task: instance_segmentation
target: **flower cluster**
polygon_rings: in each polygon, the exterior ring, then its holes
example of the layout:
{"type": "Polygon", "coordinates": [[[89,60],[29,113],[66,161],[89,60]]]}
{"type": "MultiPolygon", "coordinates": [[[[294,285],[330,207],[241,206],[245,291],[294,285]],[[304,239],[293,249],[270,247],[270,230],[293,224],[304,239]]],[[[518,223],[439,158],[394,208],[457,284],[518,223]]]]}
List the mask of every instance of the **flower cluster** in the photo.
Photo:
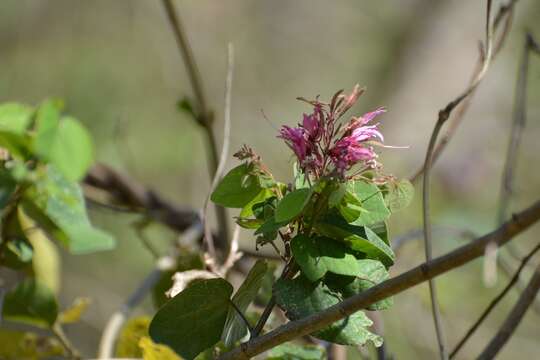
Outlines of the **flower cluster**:
{"type": "Polygon", "coordinates": [[[323,103],[317,99],[312,101],[299,98],[313,106],[313,113],[303,115],[303,121],[296,127],[282,126],[279,136],[293,151],[303,172],[317,178],[328,175],[335,175],[344,177],[347,170],[358,164],[362,165],[362,170],[373,169],[379,167],[374,146],[381,145],[384,140],[383,136],[378,129],[378,124],[368,125],[375,117],[385,112],[385,108],[378,108],[359,117],[352,117],[345,126],[337,122],[355,103],[364,91],[357,84],[350,95],[345,95],[340,91],[334,95],[330,103],[323,103]]]}

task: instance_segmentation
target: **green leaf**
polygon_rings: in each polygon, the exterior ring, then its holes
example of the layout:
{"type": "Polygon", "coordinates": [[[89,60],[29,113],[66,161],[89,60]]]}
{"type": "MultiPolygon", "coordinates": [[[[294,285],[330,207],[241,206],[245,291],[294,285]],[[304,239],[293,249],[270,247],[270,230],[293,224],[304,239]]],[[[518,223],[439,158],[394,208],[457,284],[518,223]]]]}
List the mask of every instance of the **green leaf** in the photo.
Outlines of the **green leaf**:
{"type": "Polygon", "coordinates": [[[390,186],[390,191],[385,200],[387,204],[390,211],[395,212],[399,211],[409,206],[414,196],[414,187],[408,179],[403,179],[398,182],[390,186]]]}
{"type": "Polygon", "coordinates": [[[0,209],[2,209],[6,206],[15,190],[17,184],[16,183],[11,176],[8,171],[4,169],[0,169],[0,209]]]}
{"type": "Polygon", "coordinates": [[[225,175],[212,194],[210,199],[215,203],[226,207],[235,208],[242,208],[246,205],[261,192],[261,187],[258,178],[254,175],[250,174],[250,169],[247,164],[243,164],[234,168],[225,175]]]}
{"type": "MultiPolygon", "coordinates": [[[[343,276],[331,274],[325,278],[325,282],[331,290],[338,292],[345,298],[347,298],[360,293],[388,279],[389,275],[385,267],[380,261],[367,259],[357,260],[359,271],[356,276],[343,276]]],[[[369,310],[382,310],[390,308],[393,304],[393,298],[391,297],[380,301],[368,307],[369,310]]]]}
{"type": "Polygon", "coordinates": [[[332,191],[330,195],[328,200],[328,204],[329,208],[332,208],[339,205],[341,203],[345,196],[347,192],[347,188],[346,184],[340,183],[335,190],[332,191]]]}
{"type": "Polygon", "coordinates": [[[4,265],[13,269],[20,269],[26,267],[31,263],[33,255],[33,249],[30,243],[22,236],[20,237],[10,238],[7,243],[4,254],[4,265]]]}
{"type": "Polygon", "coordinates": [[[283,199],[278,203],[275,214],[276,220],[278,222],[284,222],[289,221],[299,215],[307,204],[310,198],[312,193],[309,188],[303,188],[301,189],[295,190],[285,195],[283,199]]]}
{"type": "Polygon", "coordinates": [[[220,339],[227,316],[230,298],[233,291],[232,286],[223,279],[216,279],[200,280],[193,283],[158,310],[150,325],[149,332],[153,341],[157,343],[164,343],[173,349],[184,358],[193,359],[204,350],[216,344],[220,339]]]}
{"type": "Polygon", "coordinates": [[[395,256],[390,246],[368,227],[360,226],[349,224],[342,218],[338,215],[334,214],[329,214],[320,220],[315,226],[316,230],[321,234],[328,237],[345,242],[351,249],[364,253],[369,258],[379,260],[387,266],[391,266],[394,262],[395,256]]]}
{"type": "Polygon", "coordinates": [[[273,196],[273,194],[271,190],[265,188],[265,189],[261,190],[257,196],[255,197],[248,203],[244,206],[239,215],[240,218],[248,218],[253,215],[253,206],[260,203],[264,203],[266,199],[267,199],[273,196]]]}
{"type": "MultiPolygon", "coordinates": [[[[294,279],[281,279],[276,282],[274,289],[277,304],[286,311],[286,316],[292,320],[297,320],[322,311],[342,301],[342,296],[337,292],[332,291],[329,287],[322,282],[312,283],[302,275],[294,279]]],[[[345,345],[363,345],[368,341],[372,341],[376,347],[382,345],[382,339],[378,336],[366,329],[371,326],[372,322],[361,310],[344,319],[340,320],[325,328],[312,334],[314,336],[321,339],[332,342],[345,345]]]]}
{"type": "Polygon", "coordinates": [[[53,148],[57,140],[60,117],[60,108],[54,101],[50,100],[45,102],[38,108],[36,120],[36,132],[33,144],[34,152],[39,156],[48,161],[53,148]]]}
{"type": "Polygon", "coordinates": [[[297,163],[294,163],[293,171],[295,182],[295,189],[299,189],[308,188],[310,187],[309,183],[306,178],[305,174],[302,172],[297,163]]]}
{"type": "Polygon", "coordinates": [[[268,353],[266,360],[319,360],[326,359],[326,352],[324,348],[318,346],[312,345],[302,345],[302,346],[289,343],[285,343],[271,349],[268,353]]]}
{"type": "Polygon", "coordinates": [[[50,149],[47,155],[50,161],[68,180],[77,181],[83,177],[90,166],[93,162],[94,155],[94,151],[91,137],[87,130],[76,120],[69,117],[64,117],[55,131],[50,129],[49,132],[54,132],[55,135],[49,134],[45,143],[50,143],[50,149]]]}
{"type": "Polygon", "coordinates": [[[87,216],[83,194],[78,184],[69,181],[58,171],[53,166],[48,166],[33,186],[25,194],[24,208],[28,215],[34,219],[40,226],[44,228],[67,247],[73,254],[84,254],[113,248],[115,244],[114,239],[108,234],[98,229],[92,227],[87,216]]]}
{"type": "Polygon", "coordinates": [[[0,105],[0,130],[11,133],[21,135],[25,134],[26,131],[30,124],[32,120],[32,116],[34,111],[31,107],[21,104],[17,103],[5,103],[0,105]]]}
{"type": "Polygon", "coordinates": [[[385,204],[384,199],[380,190],[375,184],[366,182],[361,180],[359,181],[355,181],[351,186],[351,188],[356,197],[361,201],[361,208],[366,211],[358,211],[358,217],[353,221],[349,221],[352,219],[347,219],[352,225],[368,225],[383,221],[389,217],[390,213],[385,204]]]}
{"type": "MultiPolygon", "coordinates": [[[[249,305],[256,297],[260,289],[268,268],[266,262],[262,260],[258,260],[254,265],[250,271],[242,284],[234,295],[232,301],[236,306],[244,315],[249,305]]],[[[240,316],[234,308],[230,305],[221,338],[226,347],[232,346],[237,341],[243,338],[246,334],[248,329],[240,316]]]]}
{"type": "Polygon", "coordinates": [[[323,277],[328,271],[337,274],[356,276],[360,271],[355,256],[347,252],[348,249],[342,244],[327,237],[308,237],[304,235],[298,235],[291,241],[291,247],[295,260],[301,268],[304,275],[312,282],[316,281],[323,277]]]}
{"type": "Polygon", "coordinates": [[[9,320],[47,328],[53,326],[58,314],[58,307],[53,292],[44,285],[31,278],[27,278],[13,290],[7,293],[5,297],[2,311],[5,318],[9,320]]]}

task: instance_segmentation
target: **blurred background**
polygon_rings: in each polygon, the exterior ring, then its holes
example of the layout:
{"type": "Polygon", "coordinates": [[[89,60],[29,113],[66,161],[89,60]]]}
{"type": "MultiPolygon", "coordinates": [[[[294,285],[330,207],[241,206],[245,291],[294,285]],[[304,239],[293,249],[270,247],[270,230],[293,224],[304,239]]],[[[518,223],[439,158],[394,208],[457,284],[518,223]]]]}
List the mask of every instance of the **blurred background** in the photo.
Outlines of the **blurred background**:
{"type": "MultiPolygon", "coordinates": [[[[180,1],[175,2],[202,74],[204,89],[217,116],[215,128],[219,139],[222,129],[227,43],[233,42],[236,57],[233,89],[231,151],[250,143],[279,180],[287,181],[293,173],[290,152],[275,135],[280,124],[294,125],[308,109],[296,96],[328,98],[339,89],[350,90],[357,83],[368,88],[353,110],[357,115],[384,104],[389,112],[380,118],[387,144],[405,146],[409,149],[385,149],[380,156],[387,173],[408,178],[422,162],[438,110],[465,88],[478,57],[478,41],[484,38],[485,1],[369,0],[180,1]]],[[[120,170],[175,202],[201,208],[209,189],[204,134],[188,115],[177,111],[175,103],[192,92],[183,63],[160,1],[142,0],[0,0],[0,99],[36,104],[48,97],[64,98],[68,112],[87,124],[95,139],[97,160],[120,170]]],[[[495,227],[501,174],[508,141],[517,71],[527,28],[540,40],[540,1],[519,0],[510,37],[480,87],[462,125],[433,171],[433,224],[483,234],[495,227]]],[[[94,300],[82,323],[67,328],[68,337],[89,356],[94,355],[104,323],[153,267],[153,259],[130,226],[137,217],[91,207],[93,222],[115,234],[119,246],[113,251],[78,257],[63,254],[62,304],[67,305],[77,296],[89,296],[94,300]]],[[[383,312],[385,338],[389,352],[397,359],[435,359],[436,344],[426,284],[396,296],[394,309],[383,312]]],[[[486,287],[482,279],[482,261],[476,261],[438,279],[441,306],[449,344],[453,346],[507,281],[502,273],[494,287],[486,287]]],[[[517,165],[516,188],[511,210],[520,210],[540,197],[540,58],[531,58],[527,105],[528,121],[517,165]]],[[[499,357],[503,359],[536,358],[540,352],[540,313],[531,310],[499,357]]],[[[462,359],[473,358],[485,346],[518,296],[513,291],[460,353],[462,359]]],[[[422,227],[419,186],[413,206],[391,218],[390,229],[393,236],[422,227]]],[[[421,241],[410,241],[400,250],[393,275],[420,264],[424,255],[421,241]]],[[[435,234],[435,256],[466,242],[447,234],[435,234]]],[[[537,225],[514,241],[522,254],[538,241],[540,230],[537,225]]],[[[148,231],[150,239],[163,247],[177,235],[155,224],[148,231]]],[[[254,240],[248,232],[242,234],[242,247],[254,250],[254,240]]],[[[152,305],[148,300],[136,313],[152,314],[152,305]]],[[[228,167],[236,165],[231,155],[228,167]]],[[[502,3],[494,0],[494,10],[502,3]]]]}

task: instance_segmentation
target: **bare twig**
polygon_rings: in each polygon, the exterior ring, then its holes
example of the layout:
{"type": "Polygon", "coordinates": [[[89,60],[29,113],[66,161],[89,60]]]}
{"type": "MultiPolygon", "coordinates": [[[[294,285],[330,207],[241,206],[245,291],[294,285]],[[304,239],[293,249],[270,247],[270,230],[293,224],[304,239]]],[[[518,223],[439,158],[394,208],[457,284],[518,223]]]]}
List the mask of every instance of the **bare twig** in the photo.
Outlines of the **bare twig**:
{"type": "Polygon", "coordinates": [[[178,232],[182,232],[201,221],[198,213],[191,208],[174,204],[165,199],[151,189],[145,187],[131,178],[122,174],[103,164],[96,164],[88,173],[84,180],[85,185],[105,192],[110,196],[114,203],[120,204],[125,209],[129,208],[142,213],[154,220],[161,223],[178,232]]]}
{"type": "Polygon", "coordinates": [[[540,244],[537,244],[528,255],[523,258],[521,263],[519,267],[505,288],[495,297],[477,320],[469,329],[463,338],[459,342],[455,347],[451,354],[450,353],[450,358],[454,358],[458,352],[465,344],[491,312],[495,307],[504,297],[516,283],[519,279],[522,271],[525,267],[530,259],[535,255],[538,250],[540,250],[540,244]]]}
{"type": "MultiPolygon", "coordinates": [[[[459,105],[449,123],[448,128],[435,147],[433,154],[432,164],[436,162],[454,135],[462,121],[472,101],[473,96],[476,91],[476,86],[467,97],[459,105]]],[[[517,0],[512,0],[506,5],[501,6],[497,14],[493,23],[493,33],[497,32],[501,23],[504,19],[503,29],[501,30],[494,47],[492,58],[493,59],[498,55],[504,44],[511,27],[513,15],[514,6],[517,0]]],[[[482,49],[481,50],[477,62],[469,83],[469,88],[473,85],[482,70],[486,55],[482,49]]],[[[416,182],[424,172],[424,165],[423,163],[410,178],[410,182],[416,182]]]]}
{"type": "MultiPolygon", "coordinates": [[[[231,119],[232,82],[233,81],[234,63],[234,50],[233,45],[229,42],[228,49],[228,68],[226,80],[225,93],[224,124],[223,138],[224,138],[220,157],[218,166],[212,180],[210,190],[205,202],[204,223],[205,240],[208,247],[209,252],[214,259],[217,259],[212,233],[208,219],[208,215],[210,203],[210,195],[214,191],[220,180],[224,171],[229,151],[230,143],[231,119]]],[[[230,248],[226,250],[230,253],[230,248]]],[[[228,254],[222,254],[225,256],[228,254]]]]}
{"type": "MultiPolygon", "coordinates": [[[[486,38],[485,42],[486,52],[482,66],[476,77],[465,91],[439,112],[439,116],[429,142],[424,165],[423,192],[423,213],[424,233],[425,255],[428,262],[432,260],[432,229],[430,217],[430,176],[433,159],[433,153],[437,140],[438,135],[442,127],[449,117],[452,111],[465,99],[470,95],[479,84],[487,72],[491,60],[492,52],[492,42],[493,34],[491,24],[491,12],[492,0],[487,0],[486,15],[486,38]]],[[[439,349],[440,357],[443,360],[449,359],[446,348],[446,342],[441,322],[438,304],[436,286],[434,281],[430,279],[428,283],[429,285],[432,311],[439,349]]]]}
{"type": "Polygon", "coordinates": [[[492,339],[483,352],[479,355],[478,359],[482,360],[493,359],[507,342],[521,321],[529,307],[533,302],[540,288],[540,265],[539,265],[530,280],[526,288],[523,292],[503,324],[497,333],[492,339]]]}
{"type": "MultiPolygon", "coordinates": [[[[184,29],[179,17],[176,13],[172,0],[162,0],[167,16],[186,67],[190,82],[194,92],[197,105],[198,113],[196,117],[197,122],[202,126],[206,134],[208,143],[209,167],[210,178],[213,178],[217,171],[219,162],[216,137],[212,126],[214,117],[213,113],[208,107],[208,103],[205,96],[202,84],[200,73],[184,29]]],[[[228,218],[225,208],[216,205],[216,215],[220,232],[218,239],[220,239],[220,247],[223,247],[224,253],[227,253],[229,228],[227,223],[228,218]]]]}
{"type": "Polygon", "coordinates": [[[81,359],[81,356],[77,349],[73,346],[65,334],[62,327],[59,323],[55,323],[51,328],[51,330],[56,339],[57,339],[65,350],[69,359],[81,359]]]}
{"type": "Polygon", "coordinates": [[[533,224],[540,220],[540,200],[530,207],[514,216],[501,227],[469,243],[454,250],[447,254],[420,265],[398,276],[385,281],[322,311],[298,320],[292,321],[268,333],[252,339],[220,357],[221,360],[232,359],[247,359],[295,338],[309,334],[322,329],[333,323],[367,307],[371,304],[404,291],[419,284],[465,264],[483,255],[486,245],[494,241],[501,246],[533,224]]]}
{"type": "MultiPolygon", "coordinates": [[[[514,103],[512,127],[504,167],[501,183],[497,221],[500,225],[506,218],[510,207],[510,203],[514,190],[514,175],[522,136],[526,123],[526,108],[529,61],[531,53],[538,53],[538,46],[531,34],[527,33],[525,39],[521,61],[519,66],[514,103]]],[[[484,271],[484,277],[493,283],[496,281],[497,269],[497,252],[495,248],[490,257],[486,256],[484,271]]],[[[515,258],[519,258],[518,251],[512,245],[508,249],[508,254],[515,258]]],[[[508,266],[501,266],[502,270],[510,275],[507,270],[508,266]]],[[[501,263],[505,263],[503,258],[501,263]]]]}

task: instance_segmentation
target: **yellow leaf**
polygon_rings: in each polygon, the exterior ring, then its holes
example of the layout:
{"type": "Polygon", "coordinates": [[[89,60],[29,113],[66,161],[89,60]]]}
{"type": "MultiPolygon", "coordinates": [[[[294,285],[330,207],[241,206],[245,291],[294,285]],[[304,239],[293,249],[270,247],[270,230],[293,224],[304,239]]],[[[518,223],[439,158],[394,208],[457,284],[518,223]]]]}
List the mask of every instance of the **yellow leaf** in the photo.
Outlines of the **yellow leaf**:
{"type": "Polygon", "coordinates": [[[147,316],[139,316],[131,319],[127,321],[122,330],[118,339],[116,347],[116,357],[121,358],[138,358],[142,357],[142,351],[139,345],[140,339],[148,336],[148,329],[151,319],[147,316]]]}
{"type": "Polygon", "coordinates": [[[74,323],[79,321],[82,315],[91,303],[91,299],[86,297],[79,297],[74,300],[71,306],[60,313],[58,320],[59,322],[65,324],[70,323],[74,323]]]}
{"type": "Polygon", "coordinates": [[[27,333],[19,331],[3,329],[0,329],[0,359],[5,360],[19,360],[23,359],[28,360],[36,360],[45,358],[56,357],[64,355],[64,352],[63,348],[57,340],[49,337],[43,337],[33,333],[27,333]]]}
{"type": "Polygon", "coordinates": [[[139,342],[139,346],[142,350],[143,360],[182,360],[182,358],[178,355],[170,348],[166,345],[154,343],[149,337],[142,337],[139,342]]]}
{"type": "Polygon", "coordinates": [[[25,235],[33,247],[33,254],[32,265],[35,276],[38,281],[46,285],[52,291],[58,295],[60,288],[60,282],[61,260],[58,251],[56,247],[36,221],[35,221],[25,212],[23,207],[18,206],[18,218],[22,229],[25,235]]]}

